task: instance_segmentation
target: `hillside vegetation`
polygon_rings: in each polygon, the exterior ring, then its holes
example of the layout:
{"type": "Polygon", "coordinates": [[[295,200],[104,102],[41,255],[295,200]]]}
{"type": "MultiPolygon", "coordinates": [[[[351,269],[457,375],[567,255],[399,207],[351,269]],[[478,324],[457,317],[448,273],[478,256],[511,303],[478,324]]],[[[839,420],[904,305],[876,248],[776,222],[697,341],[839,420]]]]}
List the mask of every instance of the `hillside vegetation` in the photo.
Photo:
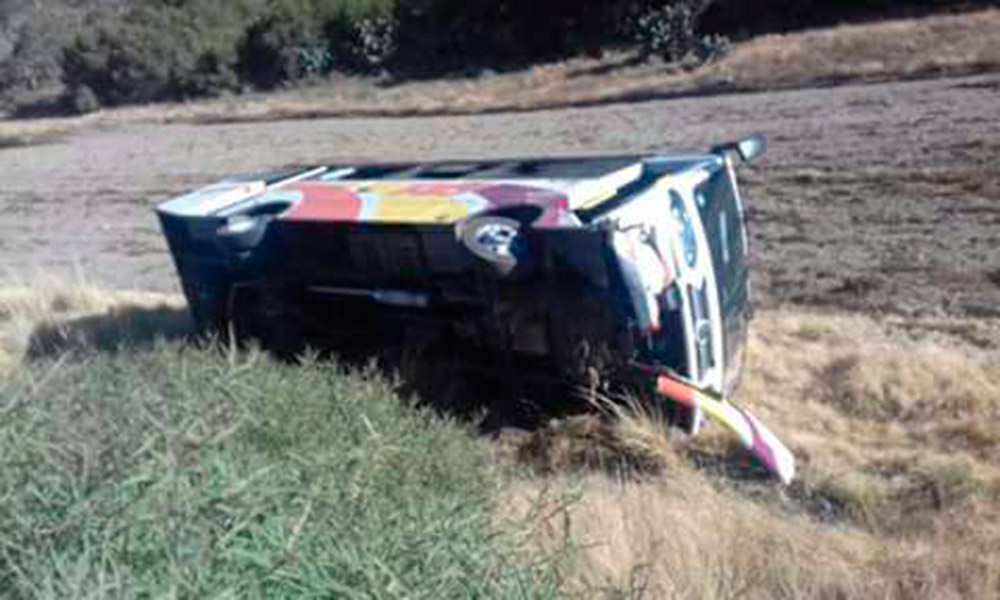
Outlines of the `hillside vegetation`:
{"type": "Polygon", "coordinates": [[[783,31],[848,19],[906,15],[930,8],[965,7],[976,2],[895,2],[888,0],[855,0],[837,3],[820,0],[770,0],[757,12],[748,13],[740,2],[717,0],[622,0],[601,3],[549,2],[543,11],[529,1],[459,2],[452,0],[240,0],[222,3],[207,0],[63,2],[41,3],[8,0],[0,5],[0,97],[27,115],[55,111],[89,112],[103,106],[205,97],[254,89],[268,90],[340,74],[370,76],[393,81],[519,67],[582,55],[599,56],[607,48],[631,48],[639,61],[654,55],[688,69],[729,53],[728,35],[742,36],[761,31],[783,31]]]}
{"type": "Polygon", "coordinates": [[[854,82],[872,82],[987,73],[1000,69],[1000,10],[993,9],[959,14],[900,19],[783,34],[766,34],[736,45],[728,56],[692,71],[675,64],[656,62],[637,64],[630,52],[609,52],[602,58],[576,58],[547,63],[520,70],[474,77],[402,81],[383,84],[374,78],[331,78],[312,81],[301,87],[265,93],[250,93],[203,100],[120,107],[82,116],[0,120],[0,148],[52,143],[79,129],[137,123],[222,123],[366,116],[458,115],[508,111],[522,111],[690,96],[708,93],[794,89],[854,82]]]}

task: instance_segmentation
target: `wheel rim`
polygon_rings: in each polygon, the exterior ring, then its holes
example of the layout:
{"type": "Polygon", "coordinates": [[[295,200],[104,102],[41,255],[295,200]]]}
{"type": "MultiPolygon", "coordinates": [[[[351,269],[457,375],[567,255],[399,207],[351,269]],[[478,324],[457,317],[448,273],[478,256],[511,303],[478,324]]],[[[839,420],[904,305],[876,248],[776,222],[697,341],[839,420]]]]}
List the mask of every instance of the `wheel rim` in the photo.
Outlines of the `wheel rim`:
{"type": "Polygon", "coordinates": [[[491,223],[483,225],[476,230],[474,238],[477,245],[484,251],[490,254],[500,257],[508,257],[512,255],[512,246],[517,234],[517,229],[509,225],[497,223],[491,223]]]}

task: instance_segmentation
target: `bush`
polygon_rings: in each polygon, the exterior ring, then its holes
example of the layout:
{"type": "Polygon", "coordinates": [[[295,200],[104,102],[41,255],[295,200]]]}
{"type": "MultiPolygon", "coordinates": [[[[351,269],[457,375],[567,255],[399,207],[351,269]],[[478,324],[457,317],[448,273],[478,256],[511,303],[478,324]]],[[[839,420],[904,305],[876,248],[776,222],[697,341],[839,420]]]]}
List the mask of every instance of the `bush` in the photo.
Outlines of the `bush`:
{"type": "Polygon", "coordinates": [[[61,74],[59,55],[66,40],[79,30],[83,15],[87,11],[101,11],[110,0],[96,0],[86,3],[88,8],[76,6],[54,8],[51,2],[40,3],[21,0],[0,0],[0,90],[17,93],[44,90],[59,81],[61,74]]]}
{"type": "Polygon", "coordinates": [[[701,37],[694,51],[697,58],[702,62],[715,60],[723,58],[731,54],[733,50],[732,42],[728,37],[716,34],[711,34],[701,37]]]}
{"type": "Polygon", "coordinates": [[[162,344],[152,349],[89,357],[85,362],[27,373],[22,386],[0,386],[0,532],[0,590],[15,597],[78,597],[91,594],[112,597],[243,597],[516,598],[554,596],[554,579],[546,570],[519,567],[506,557],[511,548],[491,531],[493,481],[481,450],[460,428],[402,405],[387,382],[373,375],[308,361],[302,365],[277,364],[255,354],[239,356],[162,344]]]}
{"type": "Polygon", "coordinates": [[[731,46],[725,37],[717,35],[700,37],[697,32],[700,19],[711,3],[711,0],[682,0],[648,10],[633,21],[633,37],[643,57],[657,56],[668,62],[674,62],[688,60],[699,63],[724,56],[731,51],[731,46]]]}
{"type": "Polygon", "coordinates": [[[73,114],[82,115],[98,111],[101,107],[100,102],[96,95],[91,88],[85,85],[81,85],[69,90],[68,89],[64,99],[67,110],[73,114]]]}
{"type": "Polygon", "coordinates": [[[520,64],[584,53],[598,56],[603,45],[622,41],[623,36],[637,38],[648,54],[686,55],[698,48],[697,25],[702,14],[712,0],[613,0],[605,2],[580,2],[576,0],[550,0],[542,11],[535,0],[497,0],[490,2],[466,2],[458,0],[400,0],[396,7],[396,16],[400,26],[394,67],[408,71],[420,71],[430,74],[470,66],[520,64]]]}
{"type": "Polygon", "coordinates": [[[288,3],[273,5],[270,10],[251,23],[239,42],[236,52],[238,57],[237,68],[240,75],[244,80],[259,88],[273,88],[283,83],[295,80],[305,75],[316,75],[327,71],[333,64],[326,42],[320,36],[321,28],[311,11],[303,9],[309,3],[301,3],[297,6],[288,3]]]}
{"type": "Polygon", "coordinates": [[[585,53],[596,57],[607,44],[636,43],[644,54],[693,65],[725,55],[731,49],[727,39],[718,35],[702,37],[703,31],[739,35],[755,31],[785,30],[853,18],[920,13],[934,8],[986,4],[988,0],[922,0],[906,3],[894,0],[770,0],[754,3],[737,0],[550,0],[542,6],[537,0],[151,0],[95,0],[91,2],[55,0],[51,11],[27,2],[0,2],[0,20],[9,13],[14,24],[22,13],[33,15],[18,29],[11,55],[0,62],[0,91],[8,96],[20,90],[45,88],[59,72],[70,93],[84,85],[92,89],[101,103],[110,105],[215,95],[249,86],[272,88],[332,72],[390,72],[398,76],[435,76],[459,71],[513,67],[585,53]],[[71,31],[82,31],[68,43],[64,41],[71,31]],[[52,59],[55,48],[61,48],[61,60],[52,59]]]}
{"type": "Polygon", "coordinates": [[[618,0],[603,2],[580,2],[576,0],[549,0],[542,10],[536,0],[498,0],[487,2],[466,2],[462,0],[406,0],[397,3],[395,14],[400,26],[396,67],[411,71],[434,73],[470,66],[516,64],[561,57],[583,50],[592,51],[619,34],[618,24],[628,15],[648,3],[642,0],[618,0]]]}
{"type": "Polygon", "coordinates": [[[352,23],[347,37],[348,45],[343,51],[356,68],[367,71],[382,67],[392,60],[397,50],[397,43],[399,32],[399,22],[393,15],[378,15],[366,17],[352,23]]]}
{"type": "Polygon", "coordinates": [[[306,78],[327,74],[331,71],[370,71],[384,65],[395,52],[396,21],[391,16],[391,4],[381,0],[363,0],[359,2],[319,2],[312,0],[271,2],[267,10],[250,23],[238,44],[238,72],[245,81],[259,88],[268,89],[306,78]]]}
{"type": "Polygon", "coordinates": [[[81,33],[64,49],[61,62],[64,82],[70,89],[86,85],[92,89],[103,104],[110,105],[161,100],[179,100],[197,96],[214,95],[238,88],[238,81],[233,70],[235,59],[233,44],[235,32],[191,9],[181,1],[178,6],[141,4],[128,13],[121,22],[108,24],[81,33]]]}
{"type": "Polygon", "coordinates": [[[394,71],[398,74],[434,75],[473,67],[518,65],[585,52],[596,56],[604,44],[622,38],[622,23],[634,22],[634,35],[647,55],[655,54],[674,60],[690,55],[706,59],[725,50],[724,42],[714,38],[701,40],[695,35],[698,19],[711,0],[621,0],[597,3],[572,0],[551,0],[541,12],[535,0],[496,0],[480,2],[453,0],[240,0],[226,4],[204,0],[138,1],[120,18],[86,30],[64,49],[62,63],[65,84],[71,89],[89,87],[105,105],[213,95],[245,85],[268,89],[336,71],[349,72],[394,71]]]}

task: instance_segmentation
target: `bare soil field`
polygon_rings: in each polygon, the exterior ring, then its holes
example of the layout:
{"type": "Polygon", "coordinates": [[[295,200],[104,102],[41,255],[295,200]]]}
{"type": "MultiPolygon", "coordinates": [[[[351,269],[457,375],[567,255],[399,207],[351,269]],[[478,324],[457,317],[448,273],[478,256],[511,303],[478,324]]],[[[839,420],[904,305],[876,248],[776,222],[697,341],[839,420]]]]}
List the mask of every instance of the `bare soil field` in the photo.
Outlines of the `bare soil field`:
{"type": "Polygon", "coordinates": [[[157,201],[230,174],[291,164],[417,158],[701,150],[713,143],[759,130],[769,136],[771,148],[765,159],[746,174],[758,296],[765,307],[791,303],[925,317],[1000,317],[1000,74],[752,94],[724,95],[522,113],[463,116],[298,120],[243,124],[122,124],[91,129],[29,145],[0,144],[0,268],[5,276],[29,280],[34,273],[80,276],[105,287],[175,291],[174,273],[152,209],[157,201]]]}

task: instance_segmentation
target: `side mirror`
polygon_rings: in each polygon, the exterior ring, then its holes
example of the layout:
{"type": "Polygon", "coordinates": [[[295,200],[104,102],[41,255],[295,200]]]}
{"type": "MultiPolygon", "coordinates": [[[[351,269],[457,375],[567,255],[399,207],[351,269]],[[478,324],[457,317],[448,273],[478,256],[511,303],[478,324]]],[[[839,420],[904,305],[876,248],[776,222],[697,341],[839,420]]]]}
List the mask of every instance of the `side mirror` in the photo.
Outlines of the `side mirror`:
{"type": "Polygon", "coordinates": [[[748,163],[754,160],[765,153],[766,149],[766,138],[761,134],[753,134],[737,143],[737,150],[742,160],[748,163]]]}
{"type": "Polygon", "coordinates": [[[753,134],[737,142],[733,142],[713,147],[710,152],[717,154],[723,154],[734,151],[738,154],[743,162],[748,163],[753,161],[765,153],[766,149],[766,138],[761,134],[753,134]]]}

